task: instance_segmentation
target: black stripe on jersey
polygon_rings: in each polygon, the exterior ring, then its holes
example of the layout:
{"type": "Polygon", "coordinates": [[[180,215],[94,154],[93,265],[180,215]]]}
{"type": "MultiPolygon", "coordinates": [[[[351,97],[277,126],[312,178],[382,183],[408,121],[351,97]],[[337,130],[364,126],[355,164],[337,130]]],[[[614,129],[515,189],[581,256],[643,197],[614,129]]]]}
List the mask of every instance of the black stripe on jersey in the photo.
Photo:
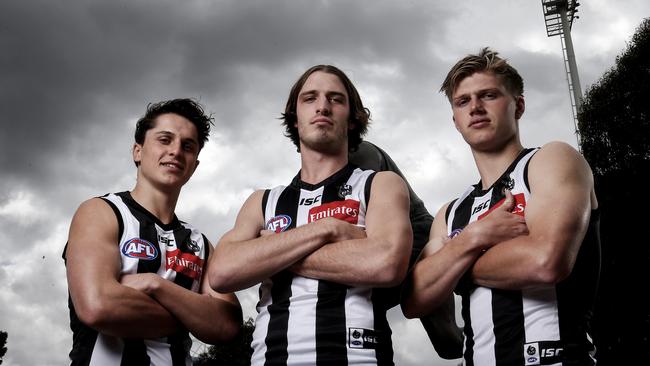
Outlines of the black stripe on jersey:
{"type": "Polygon", "coordinates": [[[497,365],[511,366],[519,366],[524,364],[524,356],[522,351],[525,343],[525,328],[523,312],[523,305],[521,291],[513,291],[497,289],[492,289],[492,317],[494,326],[495,344],[495,359],[497,365]]]}
{"type": "Polygon", "coordinates": [[[452,231],[458,229],[463,229],[467,225],[469,221],[471,216],[472,206],[474,199],[473,195],[469,195],[459,204],[454,216],[452,223],[452,231]]]}
{"type": "MultiPolygon", "coordinates": [[[[347,286],[319,279],[318,296],[316,311],[316,328],[315,332],[316,342],[316,353],[317,365],[342,365],[347,363],[347,348],[346,339],[347,333],[345,311],[345,299],[347,291],[347,286]]],[[[353,169],[347,169],[345,174],[338,175],[335,180],[329,182],[323,188],[321,204],[325,204],[345,199],[339,195],[340,188],[345,185],[352,173],[353,169]]]]}
{"type": "MultiPolygon", "coordinates": [[[[468,223],[471,216],[472,206],[475,198],[471,195],[468,195],[457,207],[452,223],[452,231],[459,229],[463,229],[468,223]]],[[[469,290],[475,287],[469,271],[460,278],[456,286],[455,291],[458,294],[462,296],[469,295],[469,290]]],[[[451,203],[449,207],[453,206],[451,203]]]]}
{"type": "Polygon", "coordinates": [[[99,197],[110,206],[114,212],[116,216],[118,223],[118,240],[120,240],[124,232],[124,224],[121,213],[120,212],[117,206],[111,201],[105,198],[106,196],[99,197]]]}
{"type": "MultiPolygon", "coordinates": [[[[267,349],[265,355],[265,365],[286,365],[288,354],[287,348],[288,344],[287,336],[289,316],[289,309],[291,293],[291,285],[294,275],[290,271],[284,270],[270,277],[273,284],[271,290],[272,303],[267,307],[270,317],[265,342],[267,349]]],[[[290,186],[283,190],[278,199],[276,208],[275,215],[285,214],[292,218],[291,223],[287,230],[294,229],[296,224],[297,212],[299,206],[298,202],[300,197],[300,189],[290,186]]]]}
{"type": "Polygon", "coordinates": [[[121,361],[120,366],[150,366],[150,357],[148,356],[146,346],[143,339],[124,339],[124,347],[121,361]]]}
{"type": "MultiPolygon", "coordinates": [[[[205,255],[204,258],[206,264],[210,257],[211,245],[209,241],[205,235],[203,234],[201,234],[203,239],[205,251],[205,255]]],[[[207,264],[206,267],[207,269],[207,264]]]]}
{"type": "Polygon", "coordinates": [[[379,340],[376,346],[375,351],[377,362],[377,366],[394,366],[393,357],[393,352],[390,327],[386,317],[386,308],[383,301],[379,296],[375,296],[376,292],[373,291],[372,299],[373,307],[374,327],[379,340]]]}
{"type": "Polygon", "coordinates": [[[262,213],[265,214],[266,210],[266,206],[268,202],[268,198],[271,190],[270,189],[266,189],[263,194],[262,201],[262,213]]]}
{"type": "Polygon", "coordinates": [[[315,334],[316,348],[316,365],[321,366],[329,365],[334,366],[343,365],[347,364],[346,326],[345,307],[345,299],[347,291],[347,286],[324,280],[319,280],[318,289],[318,298],[316,308],[316,330],[315,334]]]}
{"type": "Polygon", "coordinates": [[[450,213],[453,206],[458,199],[459,198],[456,198],[449,203],[445,212],[445,222],[448,222],[450,213]]]}
{"type": "MultiPolygon", "coordinates": [[[[183,253],[195,254],[189,247],[189,243],[191,239],[190,235],[192,231],[186,228],[180,228],[175,230],[174,230],[173,234],[178,250],[183,253]]],[[[182,273],[177,272],[175,277],[174,282],[182,287],[187,289],[191,289],[193,284],[194,279],[182,273]]]]}
{"type": "MultiPolygon", "coordinates": [[[[129,207],[134,215],[140,223],[139,234],[140,239],[148,241],[158,248],[160,248],[158,244],[158,234],[154,223],[143,218],[140,212],[129,207]]],[[[137,273],[157,273],[162,263],[162,253],[160,253],[154,260],[146,260],[140,259],[138,262],[138,266],[137,273]]]]}
{"type": "Polygon", "coordinates": [[[462,296],[462,308],[461,312],[464,322],[464,326],[463,331],[465,335],[465,351],[464,356],[465,362],[465,366],[474,366],[473,359],[474,335],[471,322],[470,310],[470,306],[469,295],[465,295],[467,296],[462,296]]]}
{"type": "Polygon", "coordinates": [[[367,208],[370,199],[371,193],[372,182],[376,174],[376,172],[375,172],[368,176],[368,177],[365,183],[364,192],[365,200],[365,204],[367,208]]]}
{"type": "Polygon", "coordinates": [[[170,336],[168,340],[170,344],[170,351],[172,363],[172,366],[185,366],[186,356],[186,352],[184,348],[184,342],[189,336],[187,331],[185,331],[173,336],[170,336]]]}

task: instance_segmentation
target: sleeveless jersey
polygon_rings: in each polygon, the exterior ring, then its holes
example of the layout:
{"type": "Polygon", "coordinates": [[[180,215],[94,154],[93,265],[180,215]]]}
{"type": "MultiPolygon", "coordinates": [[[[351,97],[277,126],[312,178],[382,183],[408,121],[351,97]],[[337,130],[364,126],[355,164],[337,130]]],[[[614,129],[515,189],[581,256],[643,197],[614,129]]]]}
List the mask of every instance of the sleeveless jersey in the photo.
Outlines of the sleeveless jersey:
{"type": "MultiPolygon", "coordinates": [[[[465,325],[464,363],[468,365],[526,366],[531,365],[594,365],[593,348],[588,332],[600,271],[600,244],[598,234],[598,211],[592,211],[589,227],[581,246],[574,268],[568,278],[556,284],[521,290],[509,290],[493,289],[476,285],[466,276],[459,281],[456,291],[462,298],[462,315],[465,325]]],[[[526,204],[531,196],[528,183],[527,171],[529,160],[539,149],[525,149],[497,181],[488,190],[482,190],[481,182],[471,187],[461,196],[450,204],[447,210],[447,227],[450,238],[456,235],[468,224],[481,219],[504,202],[506,188],[511,191],[515,199],[514,213],[524,216],[526,204]]]]}
{"type": "MultiPolygon", "coordinates": [[[[209,254],[209,246],[207,239],[192,226],[175,218],[170,224],[164,224],[132,198],[128,191],[101,197],[115,212],[119,225],[119,249],[121,257],[121,274],[154,273],[185,288],[199,293],[205,263],[209,254]]],[[[156,365],[188,366],[192,364],[189,353],[191,346],[188,330],[184,330],[172,336],[156,339],[124,339],[102,334],[82,323],[78,318],[71,299],[69,299],[71,326],[73,333],[73,348],[70,354],[72,365],[156,365]]]]}
{"type": "MultiPolygon", "coordinates": [[[[260,288],[260,300],[257,305],[258,315],[252,343],[253,352],[252,365],[393,365],[392,355],[391,332],[386,317],[387,306],[379,292],[371,288],[353,287],[328,281],[303,277],[284,270],[263,281],[260,288]]],[[[281,186],[266,191],[263,201],[263,210],[267,229],[279,232],[292,229],[328,217],[334,217],[365,228],[366,212],[374,171],[360,169],[350,164],[319,184],[313,185],[300,181],[300,172],[289,186],[281,186]]]]}

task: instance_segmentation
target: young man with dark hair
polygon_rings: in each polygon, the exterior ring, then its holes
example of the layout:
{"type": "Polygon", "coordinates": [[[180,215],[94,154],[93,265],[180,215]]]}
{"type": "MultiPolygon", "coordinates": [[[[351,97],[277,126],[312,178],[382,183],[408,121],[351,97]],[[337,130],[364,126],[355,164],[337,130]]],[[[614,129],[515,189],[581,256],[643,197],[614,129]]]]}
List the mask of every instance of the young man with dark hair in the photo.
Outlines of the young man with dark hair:
{"type": "Polygon", "coordinates": [[[386,317],[387,303],[374,289],[397,286],[406,275],[412,243],[412,233],[409,221],[409,195],[405,182],[394,172],[376,172],[360,169],[348,163],[348,152],[357,148],[367,127],[369,115],[353,85],[340,69],[328,65],[318,65],[307,70],[293,86],[283,116],[288,135],[297,146],[301,157],[301,170],[289,185],[254,192],[244,204],[236,220],[234,228],[223,236],[216,249],[210,274],[210,283],[217,291],[235,291],[261,283],[257,320],[253,340],[252,365],[298,365],[393,364],[391,334],[386,317]]]}
{"type": "Polygon", "coordinates": [[[423,258],[416,265],[402,306],[406,317],[420,316],[431,311],[455,289],[461,295],[465,337],[464,360],[466,365],[594,365],[593,346],[588,335],[600,268],[600,249],[598,237],[598,214],[591,170],[581,155],[566,143],[551,142],[540,148],[523,148],[519,136],[519,120],[524,112],[523,82],[517,71],[495,52],[485,48],[477,55],[469,55],[458,62],[449,73],[442,87],[451,104],[455,126],[471,149],[481,180],[456,199],[445,205],[437,213],[423,258]]]}
{"type": "Polygon", "coordinates": [[[231,339],[240,331],[241,309],[234,294],[221,294],[211,290],[206,279],[211,246],[207,238],[191,225],[178,219],[174,213],[180,190],[193,174],[199,162],[198,155],[208,137],[211,120],[197,103],[189,99],[177,99],[150,105],[144,117],[137,122],[132,158],[137,168],[137,181],[133,190],[90,199],[79,207],[72,221],[67,245],[63,255],[66,262],[73,347],[70,356],[73,365],[191,365],[189,332],[204,342],[213,343],[231,339]]]}

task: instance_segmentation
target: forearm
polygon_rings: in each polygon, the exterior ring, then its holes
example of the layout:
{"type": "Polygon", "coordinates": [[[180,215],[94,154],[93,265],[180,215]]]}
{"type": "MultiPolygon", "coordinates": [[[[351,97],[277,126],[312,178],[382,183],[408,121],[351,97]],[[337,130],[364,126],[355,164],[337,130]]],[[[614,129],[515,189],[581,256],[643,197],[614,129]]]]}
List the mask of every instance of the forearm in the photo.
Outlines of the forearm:
{"type": "Polygon", "coordinates": [[[211,287],[221,293],[232,292],[250,287],[281,271],[325,244],[330,234],[327,225],[320,221],[278,234],[268,235],[245,241],[235,241],[223,240],[216,246],[209,273],[209,279],[211,287]]]}
{"type": "Polygon", "coordinates": [[[230,340],[238,334],[241,328],[242,318],[241,310],[238,304],[224,300],[205,294],[195,293],[164,279],[160,279],[155,287],[148,291],[149,295],[157,301],[180,321],[186,329],[203,342],[213,344],[230,340]]]}
{"type": "Polygon", "coordinates": [[[385,241],[371,238],[365,238],[334,243],[323,246],[289,268],[295,273],[305,277],[315,278],[357,287],[390,287],[400,284],[406,275],[410,249],[405,243],[397,247],[385,241]]]}
{"type": "Polygon", "coordinates": [[[517,290],[553,284],[559,281],[563,276],[555,264],[551,263],[552,251],[544,244],[526,235],[503,242],[487,250],[476,262],[471,270],[471,277],[474,283],[481,286],[509,290],[517,290]]]}
{"type": "Polygon", "coordinates": [[[405,287],[402,302],[402,310],[407,318],[421,317],[431,313],[451,297],[459,280],[471,266],[479,255],[481,251],[462,242],[460,236],[446,244],[436,253],[423,259],[415,265],[408,283],[405,287]]]}
{"type": "Polygon", "coordinates": [[[158,338],[171,335],[180,330],[180,324],[174,316],[158,302],[140,291],[121,285],[116,285],[110,294],[99,295],[95,296],[91,294],[84,299],[72,297],[76,311],[82,322],[102,333],[117,337],[144,338],[158,338]]]}

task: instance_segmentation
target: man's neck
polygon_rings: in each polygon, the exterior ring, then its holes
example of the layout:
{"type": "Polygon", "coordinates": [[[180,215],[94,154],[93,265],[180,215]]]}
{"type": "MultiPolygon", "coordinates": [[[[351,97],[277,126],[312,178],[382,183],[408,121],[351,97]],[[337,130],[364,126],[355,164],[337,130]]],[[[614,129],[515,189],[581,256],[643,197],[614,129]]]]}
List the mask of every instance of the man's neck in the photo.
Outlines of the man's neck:
{"type": "Polygon", "coordinates": [[[478,151],[473,149],[472,151],[481,179],[482,189],[487,189],[499,178],[516,158],[523,148],[520,142],[517,140],[505,145],[502,149],[491,151],[478,151]]]}
{"type": "Polygon", "coordinates": [[[324,180],[343,168],[348,164],[348,156],[347,151],[334,155],[326,154],[311,150],[301,148],[301,174],[300,179],[304,182],[310,184],[316,184],[324,180]]]}
{"type": "Polygon", "coordinates": [[[174,217],[175,208],[180,191],[170,193],[161,191],[147,184],[137,182],[135,188],[131,191],[131,195],[135,201],[146,209],[165,224],[171,223],[174,217]]]}

